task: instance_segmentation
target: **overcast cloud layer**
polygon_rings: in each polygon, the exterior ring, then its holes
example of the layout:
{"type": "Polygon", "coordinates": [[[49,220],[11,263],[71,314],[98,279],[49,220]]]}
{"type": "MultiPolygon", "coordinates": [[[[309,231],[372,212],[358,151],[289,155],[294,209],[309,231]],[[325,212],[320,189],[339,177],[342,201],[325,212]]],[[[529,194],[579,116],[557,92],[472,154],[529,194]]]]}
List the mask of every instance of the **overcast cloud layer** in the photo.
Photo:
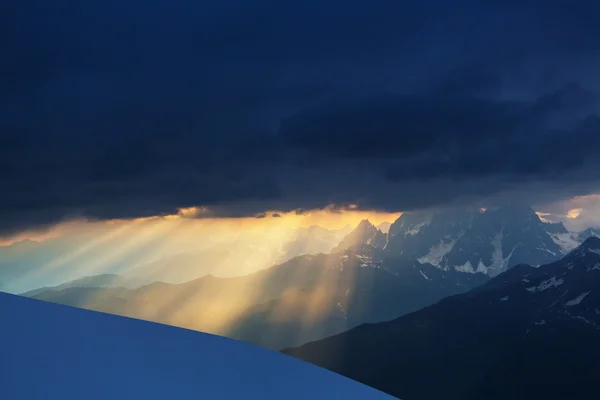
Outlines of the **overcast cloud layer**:
{"type": "Polygon", "coordinates": [[[473,0],[400,2],[379,0],[286,2],[267,0],[243,1],[90,0],[76,1],[9,0],[0,15],[0,47],[5,52],[0,63],[0,232],[8,233],[73,217],[126,218],[177,212],[180,207],[209,206],[221,215],[248,216],[270,209],[285,211],[357,203],[361,208],[397,211],[462,202],[492,203],[506,200],[539,203],[600,191],[600,119],[599,115],[600,3],[596,1],[473,0]]]}

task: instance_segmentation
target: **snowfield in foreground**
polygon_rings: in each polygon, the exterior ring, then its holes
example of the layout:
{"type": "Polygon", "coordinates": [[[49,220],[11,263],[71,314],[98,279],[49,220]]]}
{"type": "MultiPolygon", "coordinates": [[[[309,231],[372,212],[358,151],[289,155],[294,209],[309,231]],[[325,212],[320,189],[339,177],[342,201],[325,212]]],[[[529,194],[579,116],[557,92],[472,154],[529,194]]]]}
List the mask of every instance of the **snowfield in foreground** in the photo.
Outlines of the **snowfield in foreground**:
{"type": "Polygon", "coordinates": [[[43,302],[0,292],[0,319],[2,323],[0,347],[3,369],[0,379],[0,399],[26,400],[59,398],[63,400],[148,399],[168,399],[203,398],[215,400],[236,399],[332,399],[336,398],[386,400],[392,397],[329,371],[272,351],[233,340],[174,327],[43,302]]]}

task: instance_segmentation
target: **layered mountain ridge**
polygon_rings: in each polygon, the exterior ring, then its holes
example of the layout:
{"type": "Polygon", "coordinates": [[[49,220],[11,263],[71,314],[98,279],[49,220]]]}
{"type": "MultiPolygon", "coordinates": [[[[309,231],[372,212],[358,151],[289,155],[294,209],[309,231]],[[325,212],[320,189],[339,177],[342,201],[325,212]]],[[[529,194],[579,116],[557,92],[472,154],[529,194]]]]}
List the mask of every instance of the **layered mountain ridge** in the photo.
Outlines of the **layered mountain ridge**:
{"type": "Polygon", "coordinates": [[[210,274],[226,277],[246,274],[275,265],[305,254],[329,253],[353,229],[350,225],[336,231],[314,225],[306,228],[293,228],[288,231],[280,230],[275,233],[267,231],[246,235],[242,232],[231,237],[218,233],[212,237],[208,231],[200,231],[200,237],[190,236],[163,251],[159,245],[161,239],[153,239],[126,251],[121,250],[120,256],[105,256],[121,245],[120,236],[109,227],[99,231],[87,231],[80,234],[67,234],[38,242],[26,240],[0,247],[0,290],[15,294],[50,286],[57,286],[66,282],[95,275],[119,274],[121,281],[126,281],[128,286],[141,286],[157,281],[172,283],[182,283],[210,274]],[[98,235],[105,235],[106,240],[97,240],[98,235]]]}
{"type": "Polygon", "coordinates": [[[296,348],[283,351],[287,354],[321,366],[406,400],[425,400],[442,398],[451,400],[502,399],[546,399],[587,398],[596,391],[600,367],[600,264],[600,238],[590,237],[580,246],[559,260],[537,268],[526,264],[520,264],[467,293],[451,296],[433,305],[391,321],[364,325],[335,336],[296,348]]]}
{"type": "MultiPolygon", "coordinates": [[[[94,277],[25,293],[30,297],[175,325],[225,335],[274,349],[298,345],[342,332],[364,323],[387,321],[427,306],[445,297],[462,293],[485,283],[488,279],[521,264],[541,265],[555,261],[573,248],[584,235],[591,237],[598,233],[591,229],[576,235],[567,231],[563,224],[554,224],[542,221],[530,207],[505,207],[485,210],[448,210],[432,213],[405,213],[392,224],[387,235],[367,220],[361,221],[356,228],[331,231],[315,226],[299,231],[286,253],[302,253],[310,249],[320,249],[316,254],[300,255],[267,269],[243,276],[221,277],[209,275],[183,283],[171,284],[159,282],[128,288],[121,276],[94,277]],[[331,244],[336,235],[340,238],[336,246],[331,244]]],[[[189,274],[194,275],[194,259],[189,258],[189,274]]]]}
{"type": "Polygon", "coordinates": [[[298,345],[342,332],[366,322],[386,321],[427,306],[445,297],[466,291],[484,283],[488,278],[483,274],[468,274],[451,270],[445,271],[429,264],[386,257],[381,239],[386,236],[367,222],[363,222],[358,229],[348,235],[348,248],[329,254],[304,255],[262,271],[243,276],[222,278],[210,275],[182,284],[155,283],[136,289],[117,287],[76,287],[66,284],[56,288],[31,292],[33,298],[174,325],[223,335],[274,349],[298,345]]]}

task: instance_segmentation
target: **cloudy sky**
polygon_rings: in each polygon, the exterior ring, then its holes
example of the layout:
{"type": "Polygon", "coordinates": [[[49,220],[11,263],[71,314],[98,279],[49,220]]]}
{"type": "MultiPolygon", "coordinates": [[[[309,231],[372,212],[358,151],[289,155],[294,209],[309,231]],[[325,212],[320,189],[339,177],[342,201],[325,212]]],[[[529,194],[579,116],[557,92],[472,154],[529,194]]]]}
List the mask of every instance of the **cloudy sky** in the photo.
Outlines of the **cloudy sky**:
{"type": "Polygon", "coordinates": [[[98,0],[78,1],[8,0],[0,17],[0,45],[4,52],[0,66],[0,231],[4,236],[74,218],[125,219],[177,213],[182,208],[205,207],[211,216],[248,217],[269,211],[284,212],[354,205],[363,210],[393,212],[458,203],[487,205],[508,201],[524,202],[563,218],[571,209],[582,208],[580,215],[598,223],[599,202],[594,196],[571,198],[600,192],[600,77],[600,3],[592,0],[457,0],[453,1],[309,0],[298,1],[98,0]]]}

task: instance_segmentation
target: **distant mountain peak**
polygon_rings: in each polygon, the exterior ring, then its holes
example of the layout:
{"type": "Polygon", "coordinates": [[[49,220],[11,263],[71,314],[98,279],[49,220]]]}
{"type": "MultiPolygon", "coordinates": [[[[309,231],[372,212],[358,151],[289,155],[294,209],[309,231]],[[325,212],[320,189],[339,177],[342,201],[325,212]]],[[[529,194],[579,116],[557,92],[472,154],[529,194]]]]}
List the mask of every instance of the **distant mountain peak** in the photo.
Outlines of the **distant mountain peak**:
{"type": "Polygon", "coordinates": [[[415,259],[422,263],[430,263],[442,269],[469,272],[481,272],[494,276],[520,263],[528,264],[536,266],[552,262],[567,254],[579,245],[589,236],[600,236],[591,231],[577,237],[561,223],[552,223],[543,221],[531,206],[516,203],[490,206],[482,212],[472,208],[455,208],[436,210],[431,212],[421,211],[405,213],[390,227],[386,249],[391,255],[415,259]]]}
{"type": "Polygon", "coordinates": [[[584,241],[579,248],[589,250],[598,250],[598,251],[600,255],[600,238],[595,236],[591,236],[584,241]]]}
{"type": "Polygon", "coordinates": [[[600,237],[600,229],[594,228],[588,228],[578,234],[578,237],[579,241],[583,243],[587,238],[594,237],[600,237]]]}
{"type": "Polygon", "coordinates": [[[363,219],[357,226],[355,229],[345,236],[343,240],[331,252],[336,252],[359,248],[363,245],[368,245],[381,250],[385,245],[387,241],[386,234],[381,231],[377,228],[367,219],[363,219]]]}
{"type": "Polygon", "coordinates": [[[358,224],[357,229],[360,228],[375,228],[375,227],[368,219],[364,219],[358,224]]]}

